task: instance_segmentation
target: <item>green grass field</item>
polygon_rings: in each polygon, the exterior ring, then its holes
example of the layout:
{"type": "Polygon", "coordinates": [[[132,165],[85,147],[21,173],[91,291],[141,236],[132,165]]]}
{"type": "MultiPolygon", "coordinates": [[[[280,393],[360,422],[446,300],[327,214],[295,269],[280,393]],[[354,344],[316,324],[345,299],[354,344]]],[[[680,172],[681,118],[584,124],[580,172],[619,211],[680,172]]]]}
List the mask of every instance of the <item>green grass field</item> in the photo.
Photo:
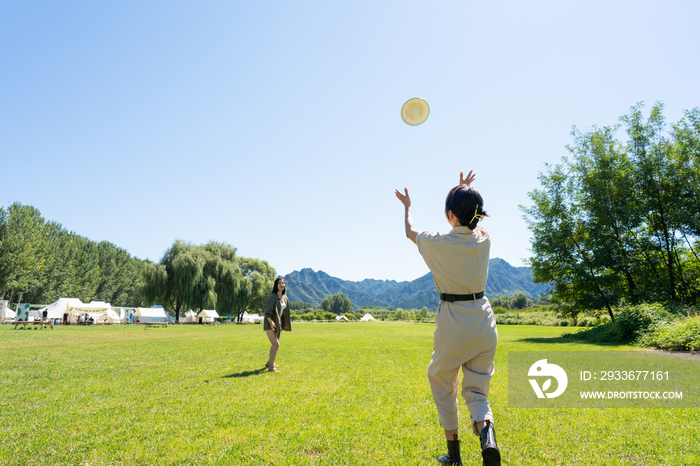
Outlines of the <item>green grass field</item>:
{"type": "MultiPolygon", "coordinates": [[[[155,328],[132,326],[57,327],[53,330],[14,330],[12,326],[0,325],[0,464],[21,465],[195,465],[347,465],[434,465],[436,456],[445,452],[444,436],[439,427],[426,376],[435,324],[401,323],[294,323],[292,333],[283,333],[277,362],[282,373],[263,372],[269,345],[260,325],[182,326],[155,328]]],[[[507,351],[590,350],[628,351],[636,348],[586,344],[559,338],[568,328],[532,326],[500,326],[495,378],[490,393],[504,465],[700,465],[700,409],[509,409],[507,405],[507,351]]],[[[477,438],[468,432],[468,411],[460,400],[464,465],[481,465],[477,438]]]]}

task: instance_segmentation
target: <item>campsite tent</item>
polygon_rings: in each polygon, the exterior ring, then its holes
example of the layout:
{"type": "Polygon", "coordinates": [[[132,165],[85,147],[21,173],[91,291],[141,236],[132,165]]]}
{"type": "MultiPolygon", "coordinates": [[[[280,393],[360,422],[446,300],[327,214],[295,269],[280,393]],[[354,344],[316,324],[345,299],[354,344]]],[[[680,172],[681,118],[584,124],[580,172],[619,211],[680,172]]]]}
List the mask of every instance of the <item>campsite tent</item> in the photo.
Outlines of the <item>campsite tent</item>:
{"type": "Polygon", "coordinates": [[[181,317],[180,322],[181,323],[196,323],[197,321],[197,315],[194,311],[190,310],[188,310],[188,311],[184,313],[184,317],[181,317]]]}
{"type": "Polygon", "coordinates": [[[16,317],[16,313],[13,311],[8,307],[4,310],[4,312],[2,317],[3,321],[12,322],[14,321],[16,317]]]}
{"type": "Polygon", "coordinates": [[[162,307],[158,308],[136,308],[134,315],[136,316],[139,322],[143,324],[158,323],[167,324],[169,321],[169,319],[162,307]]]}
{"type": "Polygon", "coordinates": [[[359,320],[363,322],[372,321],[378,321],[368,313],[367,313],[359,320]]]}
{"type": "Polygon", "coordinates": [[[105,302],[96,301],[96,302],[73,304],[68,304],[66,313],[69,314],[70,323],[77,322],[80,317],[89,316],[96,323],[119,323],[120,319],[113,310],[110,304],[105,302]]]}
{"type": "Polygon", "coordinates": [[[0,323],[7,322],[13,322],[16,317],[16,313],[9,308],[9,300],[2,300],[0,303],[0,323]]]}
{"type": "Polygon", "coordinates": [[[342,315],[338,315],[335,320],[338,321],[349,321],[348,318],[342,315]]]}
{"type": "Polygon", "coordinates": [[[220,317],[216,311],[214,310],[202,310],[197,316],[197,317],[202,319],[202,322],[210,323],[214,323],[215,319],[220,317]]]}
{"type": "Polygon", "coordinates": [[[64,314],[68,314],[70,322],[77,323],[80,316],[89,315],[96,323],[119,323],[120,319],[108,303],[100,301],[96,301],[89,303],[83,303],[80,299],[74,298],[61,298],[50,305],[38,310],[38,316],[43,316],[45,311],[48,319],[63,319],[64,314]]]}
{"type": "Polygon", "coordinates": [[[85,305],[80,299],[74,298],[61,298],[56,301],[50,305],[40,309],[38,312],[40,316],[43,316],[43,312],[47,310],[47,319],[63,319],[63,314],[68,313],[68,309],[73,306],[77,307],[85,305]]]}
{"type": "Polygon", "coordinates": [[[112,309],[108,309],[105,314],[104,314],[97,319],[96,320],[97,323],[105,323],[116,324],[121,323],[121,319],[117,313],[112,309]]]}
{"type": "Polygon", "coordinates": [[[248,314],[248,313],[244,311],[240,323],[255,323],[255,322],[264,320],[264,317],[259,315],[260,314],[248,314]]]}

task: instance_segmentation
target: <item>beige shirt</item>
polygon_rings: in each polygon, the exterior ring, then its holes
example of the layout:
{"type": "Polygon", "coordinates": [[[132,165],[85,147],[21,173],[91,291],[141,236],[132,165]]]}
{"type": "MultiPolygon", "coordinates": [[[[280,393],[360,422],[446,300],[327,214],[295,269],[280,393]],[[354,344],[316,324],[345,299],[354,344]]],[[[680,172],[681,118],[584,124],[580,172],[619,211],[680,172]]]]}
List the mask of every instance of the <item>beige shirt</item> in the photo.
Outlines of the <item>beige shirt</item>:
{"type": "Polygon", "coordinates": [[[487,281],[490,246],[491,242],[487,232],[479,228],[473,231],[467,227],[461,226],[452,229],[448,234],[425,232],[418,233],[416,239],[417,246],[427,265],[432,272],[437,291],[441,293],[454,294],[471,294],[485,291],[487,281]]]}

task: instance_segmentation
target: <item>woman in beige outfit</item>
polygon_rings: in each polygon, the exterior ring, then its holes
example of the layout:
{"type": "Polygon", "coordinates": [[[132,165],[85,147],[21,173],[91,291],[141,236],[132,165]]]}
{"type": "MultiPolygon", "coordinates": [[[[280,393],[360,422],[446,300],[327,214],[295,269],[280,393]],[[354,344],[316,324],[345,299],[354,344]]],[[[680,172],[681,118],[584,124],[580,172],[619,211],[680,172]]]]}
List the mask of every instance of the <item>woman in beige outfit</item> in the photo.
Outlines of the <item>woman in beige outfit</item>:
{"type": "Polygon", "coordinates": [[[440,299],[434,336],[434,349],[428,371],[428,376],[434,401],[447,439],[448,454],[438,458],[439,463],[447,465],[461,465],[458,412],[459,368],[463,371],[462,394],[470,413],[472,431],[480,436],[483,464],[487,466],[500,465],[500,453],[496,443],[493,425],[493,416],[488,399],[489,384],[494,371],[494,358],[497,341],[495,316],[484,293],[488,272],[490,241],[487,231],[476,225],[486,216],[481,195],[470,186],[475,177],[470,171],[465,180],[460,172],[460,183],[448,193],[445,206],[445,215],[452,229],[448,234],[432,233],[417,230],[414,226],[411,211],[411,201],[406,187],[403,194],[396,189],[396,196],[405,206],[405,224],[406,236],[415,243],[432,273],[440,299]]]}

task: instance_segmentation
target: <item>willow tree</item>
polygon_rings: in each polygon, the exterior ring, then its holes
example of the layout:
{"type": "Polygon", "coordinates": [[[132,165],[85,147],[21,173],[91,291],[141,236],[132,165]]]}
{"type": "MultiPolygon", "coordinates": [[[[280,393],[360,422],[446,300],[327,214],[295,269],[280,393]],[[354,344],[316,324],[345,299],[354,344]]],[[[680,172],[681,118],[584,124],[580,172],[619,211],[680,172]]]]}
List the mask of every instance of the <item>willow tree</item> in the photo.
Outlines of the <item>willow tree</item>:
{"type": "Polygon", "coordinates": [[[237,296],[241,287],[245,288],[244,278],[237,263],[236,249],[224,243],[213,242],[199,246],[177,240],[167,251],[159,264],[145,264],[143,295],[149,304],[159,303],[175,313],[178,322],[182,311],[188,309],[216,309],[220,315],[233,314],[237,308],[237,296]]]}
{"type": "Polygon", "coordinates": [[[234,298],[234,312],[237,320],[241,321],[244,313],[250,306],[251,300],[253,296],[253,283],[248,279],[242,276],[238,278],[238,282],[236,290],[233,296],[234,298]]]}

